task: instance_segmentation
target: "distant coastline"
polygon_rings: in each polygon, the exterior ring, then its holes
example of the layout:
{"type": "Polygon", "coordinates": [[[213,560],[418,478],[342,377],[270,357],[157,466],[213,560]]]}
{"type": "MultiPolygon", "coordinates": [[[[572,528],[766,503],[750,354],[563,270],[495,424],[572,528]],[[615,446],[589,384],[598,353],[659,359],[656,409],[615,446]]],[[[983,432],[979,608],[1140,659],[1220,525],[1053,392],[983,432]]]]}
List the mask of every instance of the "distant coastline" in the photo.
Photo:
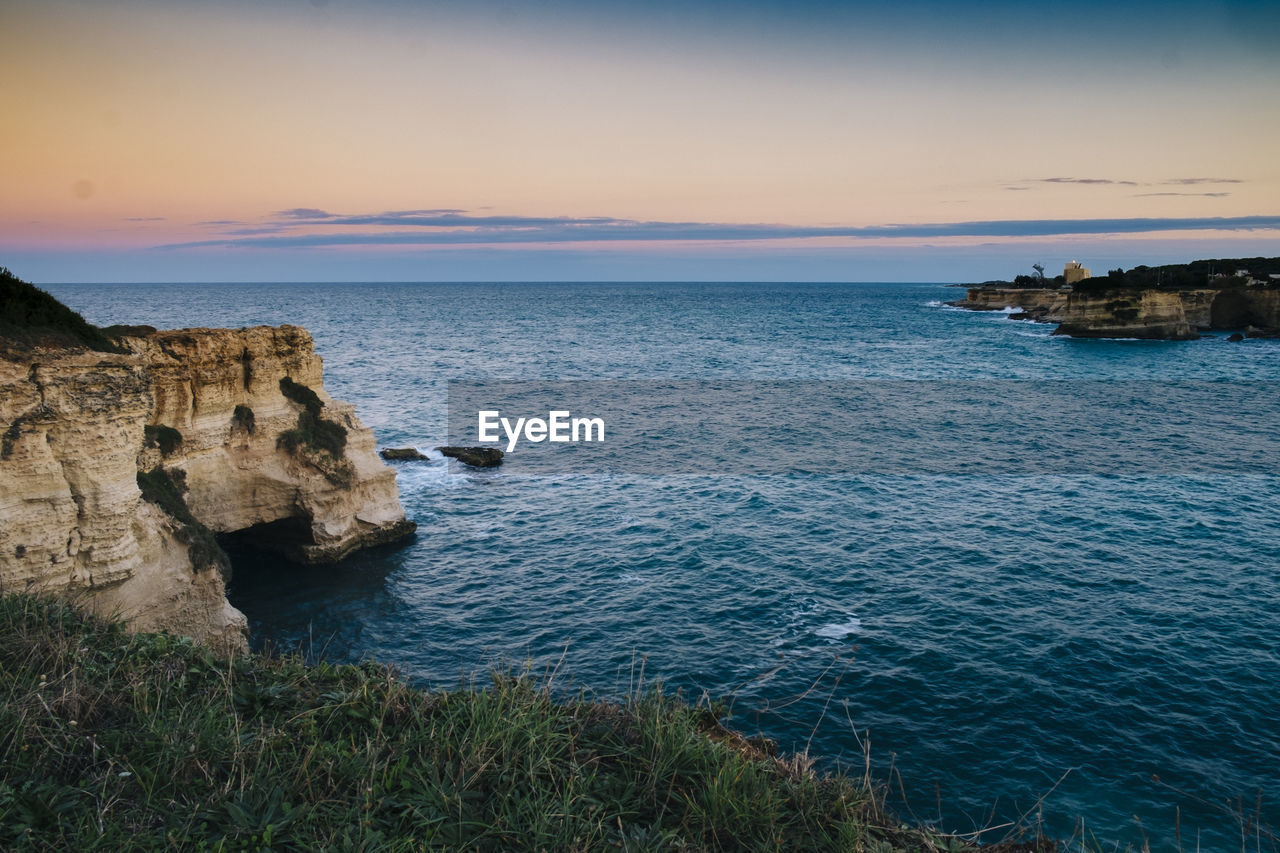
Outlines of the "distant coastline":
{"type": "Polygon", "coordinates": [[[1192,263],[1110,270],[1105,276],[1094,276],[1078,262],[1067,263],[1062,276],[1046,277],[1042,266],[1036,265],[1034,275],[1017,275],[1012,281],[996,280],[967,285],[966,298],[948,302],[948,306],[977,311],[1012,311],[1010,318],[1058,324],[1053,334],[1081,338],[1128,338],[1170,340],[1193,340],[1210,331],[1231,332],[1231,340],[1280,337],[1280,258],[1199,259],[1192,263]]]}

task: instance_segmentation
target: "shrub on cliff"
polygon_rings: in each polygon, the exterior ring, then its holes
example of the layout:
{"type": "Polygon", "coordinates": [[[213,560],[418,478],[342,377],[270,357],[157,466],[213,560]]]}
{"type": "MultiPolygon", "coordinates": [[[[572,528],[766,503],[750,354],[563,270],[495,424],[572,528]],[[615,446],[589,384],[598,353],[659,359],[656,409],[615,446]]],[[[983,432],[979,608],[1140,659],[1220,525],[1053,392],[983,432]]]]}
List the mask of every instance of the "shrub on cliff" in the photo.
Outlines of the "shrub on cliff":
{"type": "Polygon", "coordinates": [[[713,715],[654,690],[620,705],[586,700],[558,703],[527,678],[497,674],[491,688],[428,693],[411,687],[385,666],[305,666],[299,659],[255,656],[223,661],[187,640],[164,635],[128,635],[120,625],[82,617],[64,605],[23,596],[0,600],[0,849],[47,850],[511,850],[970,850],[960,839],[905,827],[884,813],[878,795],[860,780],[814,775],[803,760],[775,758],[719,726],[713,715]]]}
{"type": "Polygon", "coordinates": [[[84,346],[100,352],[121,353],[129,351],[114,343],[97,327],[87,322],[80,314],[65,306],[50,294],[18,278],[6,268],[0,266],[0,334],[21,346],[84,346]]]}
{"type": "Polygon", "coordinates": [[[340,458],[345,452],[346,438],[346,429],[335,422],[315,417],[309,411],[305,410],[299,414],[297,427],[280,434],[277,445],[294,454],[303,446],[314,451],[323,451],[340,458]]]}
{"type": "Polygon", "coordinates": [[[249,406],[242,404],[237,404],[234,409],[232,419],[233,428],[243,428],[251,435],[254,433],[256,420],[254,412],[249,406]]]}
{"type": "Polygon", "coordinates": [[[322,417],[323,404],[316,393],[310,388],[285,377],[280,380],[280,390],[285,397],[303,407],[299,413],[296,428],[281,432],[276,445],[292,454],[301,456],[321,471],[330,482],[341,487],[349,487],[354,480],[354,470],[344,457],[348,431],[343,425],[322,417]]]}
{"type": "Polygon", "coordinates": [[[172,427],[163,424],[159,425],[145,425],[144,430],[144,444],[148,447],[159,447],[163,456],[170,456],[181,444],[183,439],[180,431],[172,427]]]}
{"type": "Polygon", "coordinates": [[[287,377],[283,377],[280,381],[279,386],[283,395],[288,399],[300,405],[314,417],[319,418],[323,405],[315,391],[310,388],[287,377]]]}
{"type": "Polygon", "coordinates": [[[231,567],[229,559],[217,541],[212,531],[191,514],[184,497],[186,489],[185,472],[179,469],[171,473],[162,468],[158,467],[148,472],[137,472],[136,480],[143,499],[155,504],[178,523],[176,534],[178,538],[187,548],[192,565],[199,571],[210,568],[217,568],[226,578],[230,577],[231,567]]]}

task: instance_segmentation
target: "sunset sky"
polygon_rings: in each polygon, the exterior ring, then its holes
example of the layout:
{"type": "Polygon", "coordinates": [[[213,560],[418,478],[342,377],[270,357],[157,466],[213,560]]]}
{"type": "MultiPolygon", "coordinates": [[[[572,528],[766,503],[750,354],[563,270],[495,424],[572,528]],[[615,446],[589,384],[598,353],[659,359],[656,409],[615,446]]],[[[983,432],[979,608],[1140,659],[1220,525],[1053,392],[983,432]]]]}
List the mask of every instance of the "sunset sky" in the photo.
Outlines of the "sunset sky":
{"type": "Polygon", "coordinates": [[[1280,252],[1280,4],[1255,2],[1136,3],[906,2],[509,2],[142,0],[0,0],[0,264],[33,281],[516,280],[966,280],[1012,276],[1039,260],[1052,270],[1074,257],[1094,268],[1280,252]]]}

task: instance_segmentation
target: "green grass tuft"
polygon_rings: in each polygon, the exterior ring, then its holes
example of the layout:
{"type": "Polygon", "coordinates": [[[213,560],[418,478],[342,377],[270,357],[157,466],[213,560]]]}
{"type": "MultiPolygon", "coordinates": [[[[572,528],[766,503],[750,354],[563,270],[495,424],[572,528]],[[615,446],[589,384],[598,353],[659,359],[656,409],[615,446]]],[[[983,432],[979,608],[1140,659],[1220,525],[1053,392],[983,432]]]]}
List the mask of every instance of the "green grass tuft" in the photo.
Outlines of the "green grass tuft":
{"type": "Polygon", "coordinates": [[[455,850],[969,850],[953,838],[905,827],[884,813],[879,797],[863,783],[839,776],[820,776],[770,756],[720,728],[711,715],[654,690],[620,705],[579,699],[561,704],[527,677],[498,673],[489,688],[425,693],[382,666],[305,665],[295,658],[256,655],[225,661],[187,640],[164,635],[128,635],[119,625],[82,617],[63,605],[22,595],[0,600],[0,848],[19,850],[455,850]]]}

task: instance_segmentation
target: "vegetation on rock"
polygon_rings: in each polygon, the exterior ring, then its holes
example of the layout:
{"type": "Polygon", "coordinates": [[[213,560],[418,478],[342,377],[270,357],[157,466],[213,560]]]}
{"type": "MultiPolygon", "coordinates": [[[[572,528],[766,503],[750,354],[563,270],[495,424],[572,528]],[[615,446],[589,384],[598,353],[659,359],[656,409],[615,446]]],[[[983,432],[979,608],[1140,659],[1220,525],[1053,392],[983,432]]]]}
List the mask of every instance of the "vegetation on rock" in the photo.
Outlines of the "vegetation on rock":
{"type": "Polygon", "coordinates": [[[50,294],[20,279],[6,268],[0,266],[0,334],[10,343],[21,347],[40,346],[68,347],[83,346],[96,351],[112,353],[129,352],[111,340],[102,330],[86,321],[80,314],[65,306],[50,294]]]}
{"type": "Polygon", "coordinates": [[[298,383],[286,376],[281,379],[279,384],[282,394],[288,399],[302,406],[315,417],[319,417],[324,405],[314,390],[305,385],[298,383]]]}
{"type": "Polygon", "coordinates": [[[27,419],[27,416],[18,416],[12,422],[0,439],[0,460],[8,460],[12,454],[14,448],[21,437],[23,426],[27,419]]]}
{"type": "Polygon", "coordinates": [[[341,487],[348,487],[354,480],[354,472],[349,462],[344,458],[347,436],[346,428],[340,424],[322,417],[323,403],[311,388],[285,377],[280,380],[280,389],[285,397],[303,407],[299,414],[296,428],[281,432],[276,445],[292,454],[301,456],[321,471],[330,482],[341,487]]]}
{"type": "MultiPolygon", "coordinates": [[[[1184,264],[1171,264],[1152,267],[1140,264],[1127,271],[1121,268],[1111,270],[1104,276],[1096,276],[1076,282],[1073,288],[1084,293],[1111,289],[1168,290],[1220,289],[1245,286],[1252,281],[1271,286],[1280,286],[1280,282],[1269,277],[1280,274],[1280,258],[1253,257],[1232,259],[1203,259],[1184,264]]],[[[1049,278],[1043,277],[1043,267],[1036,264],[1036,275],[1018,275],[1011,281],[997,280],[987,281],[975,286],[998,288],[1055,288],[1065,285],[1064,275],[1049,278]]]]}
{"type": "Polygon", "coordinates": [[[245,429],[251,435],[255,432],[255,416],[253,411],[249,406],[242,404],[237,404],[234,409],[232,419],[232,426],[245,429]]]}
{"type": "Polygon", "coordinates": [[[172,427],[163,424],[159,425],[144,425],[144,444],[148,447],[158,447],[164,457],[170,456],[181,444],[183,439],[180,431],[172,427]]]}
{"type": "Polygon", "coordinates": [[[193,566],[199,571],[209,568],[216,568],[226,577],[230,576],[231,567],[229,559],[217,541],[212,531],[192,515],[183,497],[185,490],[185,472],[178,468],[171,472],[157,466],[149,472],[138,472],[135,478],[143,499],[155,504],[178,523],[177,537],[186,546],[193,566]]]}
{"type": "Polygon", "coordinates": [[[1130,289],[1189,290],[1205,288],[1221,289],[1246,286],[1252,279],[1274,284],[1268,277],[1273,274],[1280,274],[1280,258],[1254,258],[1197,260],[1186,264],[1172,264],[1153,267],[1140,265],[1127,270],[1120,268],[1108,271],[1107,275],[1083,280],[1075,285],[1076,289],[1087,292],[1108,289],[1130,289]]]}

